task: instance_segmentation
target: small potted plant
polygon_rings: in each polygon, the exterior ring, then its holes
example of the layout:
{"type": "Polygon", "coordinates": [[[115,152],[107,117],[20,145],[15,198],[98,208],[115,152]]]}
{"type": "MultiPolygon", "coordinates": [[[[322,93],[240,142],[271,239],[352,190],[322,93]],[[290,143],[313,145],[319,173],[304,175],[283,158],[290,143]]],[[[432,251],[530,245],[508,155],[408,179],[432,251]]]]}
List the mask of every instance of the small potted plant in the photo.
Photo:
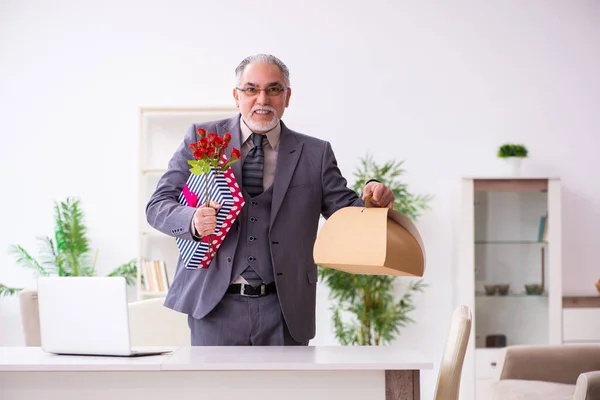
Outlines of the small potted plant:
{"type": "Polygon", "coordinates": [[[521,167],[522,160],[528,156],[528,150],[525,146],[520,144],[515,144],[507,143],[500,146],[498,150],[497,156],[502,159],[506,161],[511,169],[512,175],[519,175],[521,167]]]}

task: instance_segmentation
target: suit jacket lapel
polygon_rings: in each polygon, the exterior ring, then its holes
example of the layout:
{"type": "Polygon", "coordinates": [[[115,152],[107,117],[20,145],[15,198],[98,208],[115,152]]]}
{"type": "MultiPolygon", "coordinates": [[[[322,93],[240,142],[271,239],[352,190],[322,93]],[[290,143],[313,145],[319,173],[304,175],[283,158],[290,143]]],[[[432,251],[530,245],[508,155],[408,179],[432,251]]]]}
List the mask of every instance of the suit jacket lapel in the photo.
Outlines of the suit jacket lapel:
{"type": "MultiPolygon", "coordinates": [[[[241,141],[240,118],[239,114],[229,119],[222,125],[217,127],[217,133],[221,136],[226,133],[230,133],[232,137],[230,144],[225,153],[228,159],[232,158],[231,157],[231,152],[233,148],[235,148],[241,151],[241,141]]],[[[242,160],[239,160],[231,166],[232,171],[241,190],[242,186],[242,160]]]]}
{"type": "Polygon", "coordinates": [[[298,140],[295,134],[291,131],[281,122],[281,133],[277,161],[276,171],[273,186],[273,195],[272,199],[270,223],[272,225],[282,203],[297,165],[302,149],[303,143],[298,140]]]}

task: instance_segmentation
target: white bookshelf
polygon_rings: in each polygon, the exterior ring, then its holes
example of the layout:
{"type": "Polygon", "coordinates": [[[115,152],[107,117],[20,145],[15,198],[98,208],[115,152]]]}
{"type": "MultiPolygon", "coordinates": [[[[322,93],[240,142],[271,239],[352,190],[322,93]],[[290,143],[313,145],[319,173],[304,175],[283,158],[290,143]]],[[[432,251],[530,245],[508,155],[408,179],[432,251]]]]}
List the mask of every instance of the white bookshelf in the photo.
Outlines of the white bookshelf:
{"type": "Polygon", "coordinates": [[[508,345],[562,344],[562,314],[561,183],[559,179],[547,177],[463,178],[459,218],[460,232],[457,301],[471,308],[473,312],[473,327],[466,355],[461,386],[461,400],[483,400],[487,398],[489,385],[499,377],[504,357],[504,347],[487,347],[486,338],[490,335],[504,335],[508,345]],[[496,284],[509,285],[508,292],[504,295],[486,293],[486,288],[496,284]],[[543,294],[526,294],[525,284],[543,284],[544,288],[543,294]],[[540,236],[541,217],[547,214],[548,222],[545,235],[540,236]]]}
{"type": "Polygon", "coordinates": [[[166,107],[158,108],[140,108],[139,121],[139,150],[138,185],[139,189],[138,212],[138,248],[137,296],[139,300],[162,296],[166,296],[166,291],[147,291],[142,281],[142,267],[144,259],[161,260],[165,262],[169,283],[173,279],[179,254],[176,244],[175,239],[156,230],[147,223],[145,213],[146,204],[154,191],[161,176],[166,172],[169,160],[180,145],[186,132],[191,124],[228,118],[238,114],[238,109],[234,107],[166,107]]]}

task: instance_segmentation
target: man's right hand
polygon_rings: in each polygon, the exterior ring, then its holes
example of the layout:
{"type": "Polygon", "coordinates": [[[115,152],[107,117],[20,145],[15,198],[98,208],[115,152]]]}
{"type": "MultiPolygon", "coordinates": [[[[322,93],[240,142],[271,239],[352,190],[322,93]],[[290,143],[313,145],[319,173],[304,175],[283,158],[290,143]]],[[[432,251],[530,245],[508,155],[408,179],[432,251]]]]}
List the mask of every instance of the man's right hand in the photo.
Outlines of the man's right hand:
{"type": "Polygon", "coordinates": [[[198,236],[205,236],[210,235],[214,233],[216,228],[216,214],[218,209],[221,208],[221,205],[215,202],[211,201],[209,206],[203,205],[196,209],[193,219],[194,227],[198,236]]]}

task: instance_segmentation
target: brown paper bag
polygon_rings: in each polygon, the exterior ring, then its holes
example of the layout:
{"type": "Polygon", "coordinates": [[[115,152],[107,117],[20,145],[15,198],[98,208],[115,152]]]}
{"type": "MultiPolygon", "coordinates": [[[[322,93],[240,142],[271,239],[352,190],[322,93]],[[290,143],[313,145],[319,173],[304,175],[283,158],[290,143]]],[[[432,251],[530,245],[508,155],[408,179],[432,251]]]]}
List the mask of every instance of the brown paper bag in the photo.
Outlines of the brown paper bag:
{"type": "Polygon", "coordinates": [[[408,276],[423,277],[425,269],[425,253],[423,243],[420,235],[413,223],[403,214],[394,210],[369,206],[370,199],[366,200],[367,207],[346,207],[335,212],[324,224],[319,232],[314,246],[313,255],[315,263],[322,266],[355,274],[408,276]]]}

